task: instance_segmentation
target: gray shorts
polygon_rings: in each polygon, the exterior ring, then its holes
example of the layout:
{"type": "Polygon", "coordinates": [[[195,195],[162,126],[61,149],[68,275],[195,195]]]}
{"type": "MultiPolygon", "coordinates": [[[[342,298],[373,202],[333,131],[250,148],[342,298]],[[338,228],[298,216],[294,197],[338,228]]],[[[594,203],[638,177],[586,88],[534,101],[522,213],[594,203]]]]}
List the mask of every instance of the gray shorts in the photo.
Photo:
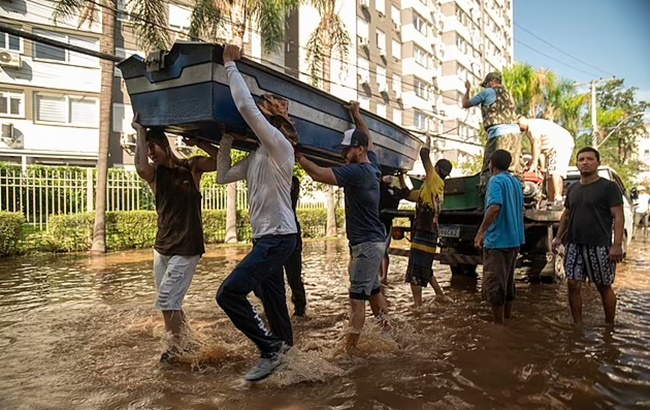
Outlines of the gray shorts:
{"type": "Polygon", "coordinates": [[[181,310],[182,303],[192,281],[195,270],[202,255],[187,256],[173,255],[163,255],[154,250],[153,268],[154,280],[158,294],[154,307],[164,311],[177,311],[181,310]]]}
{"type": "Polygon", "coordinates": [[[370,296],[379,292],[381,288],[379,277],[379,269],[385,253],[386,246],[386,242],[365,242],[350,247],[350,253],[351,259],[349,268],[350,282],[350,288],[349,295],[351,299],[368,300],[370,296]]]}
{"type": "Polygon", "coordinates": [[[485,248],[483,254],[482,294],[484,299],[493,305],[504,305],[505,303],[514,301],[516,297],[516,290],[514,282],[514,278],[519,248],[500,249],[489,249],[485,248]]]}

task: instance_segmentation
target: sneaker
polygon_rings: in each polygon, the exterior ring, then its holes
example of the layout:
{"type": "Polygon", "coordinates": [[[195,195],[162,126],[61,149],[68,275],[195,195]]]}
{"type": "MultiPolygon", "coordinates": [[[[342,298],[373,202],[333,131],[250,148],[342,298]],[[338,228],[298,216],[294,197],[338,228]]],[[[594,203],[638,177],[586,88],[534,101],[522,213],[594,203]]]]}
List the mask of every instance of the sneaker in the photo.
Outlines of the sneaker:
{"type": "Polygon", "coordinates": [[[273,354],[269,357],[262,357],[256,366],[247,373],[244,377],[245,380],[252,382],[260,381],[268,377],[275,372],[282,363],[284,358],[284,354],[291,348],[282,341],[279,351],[273,354]]]}

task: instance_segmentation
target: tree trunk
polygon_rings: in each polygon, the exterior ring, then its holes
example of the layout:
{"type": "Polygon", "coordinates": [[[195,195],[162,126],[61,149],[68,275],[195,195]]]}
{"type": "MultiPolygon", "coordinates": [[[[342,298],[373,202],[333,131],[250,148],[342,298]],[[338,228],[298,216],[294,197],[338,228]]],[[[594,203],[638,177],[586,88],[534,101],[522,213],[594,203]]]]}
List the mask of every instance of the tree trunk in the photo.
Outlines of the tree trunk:
{"type": "Polygon", "coordinates": [[[224,242],[227,243],[235,243],[238,241],[237,232],[237,183],[235,182],[227,185],[227,197],[226,220],[226,230],[224,242]]]}
{"type": "MultiPolygon", "coordinates": [[[[106,252],[106,244],[105,221],[107,201],[107,180],[109,153],[109,141],[112,129],[112,105],[114,70],[114,62],[106,60],[100,60],[101,80],[99,118],[99,147],[97,167],[97,181],[95,203],[95,215],[91,253],[97,254],[106,252]]],[[[102,36],[100,42],[100,51],[107,54],[115,55],[115,33],[117,0],[102,0],[102,36]]]]}

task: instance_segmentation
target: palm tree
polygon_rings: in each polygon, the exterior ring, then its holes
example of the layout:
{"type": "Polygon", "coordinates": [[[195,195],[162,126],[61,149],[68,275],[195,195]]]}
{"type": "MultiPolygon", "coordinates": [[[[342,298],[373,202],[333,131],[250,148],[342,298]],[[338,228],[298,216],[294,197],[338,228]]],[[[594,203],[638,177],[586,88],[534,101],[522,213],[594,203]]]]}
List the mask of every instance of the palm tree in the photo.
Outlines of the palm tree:
{"type": "MultiPolygon", "coordinates": [[[[347,61],[348,51],[350,40],[346,26],[336,12],[336,0],[311,0],[310,2],[318,12],[320,17],[319,23],[310,36],[307,45],[307,53],[306,58],[309,63],[308,68],[311,78],[311,84],[328,92],[330,91],[330,75],[331,59],[334,51],[341,62],[347,61]]],[[[336,218],[336,206],[335,193],[337,189],[333,186],[329,186],[327,190],[326,204],[327,216],[326,235],[332,237],[337,235],[336,218]]]]}
{"type": "Polygon", "coordinates": [[[578,95],[572,82],[558,78],[554,72],[543,68],[536,71],[529,65],[524,63],[517,63],[511,67],[504,69],[503,76],[504,83],[513,96],[517,112],[530,117],[539,117],[551,120],[561,124],[575,135],[578,129],[583,109],[587,101],[587,95],[578,95]]]}
{"type": "MultiPolygon", "coordinates": [[[[95,198],[95,215],[91,253],[102,253],[106,252],[105,227],[109,142],[112,121],[112,100],[114,68],[113,62],[106,60],[101,60],[100,64],[101,72],[101,84],[99,126],[99,147],[97,167],[97,184],[95,198]]],[[[100,41],[100,52],[115,55],[115,33],[117,0],[97,0],[100,2],[94,2],[78,0],[58,0],[55,4],[52,18],[55,23],[79,16],[78,25],[80,27],[87,22],[90,26],[95,22],[101,8],[101,15],[102,35],[100,41]]]]}
{"type": "MultiPolygon", "coordinates": [[[[260,0],[196,0],[191,17],[189,33],[191,38],[219,42],[228,41],[242,46],[246,28],[255,27],[261,34],[262,44],[266,50],[276,51],[284,41],[285,25],[286,18],[291,11],[298,7],[300,0],[280,0],[276,1],[260,0]]],[[[236,206],[237,186],[235,182],[227,186],[226,234],[225,243],[237,242],[236,227],[236,206]]]]}

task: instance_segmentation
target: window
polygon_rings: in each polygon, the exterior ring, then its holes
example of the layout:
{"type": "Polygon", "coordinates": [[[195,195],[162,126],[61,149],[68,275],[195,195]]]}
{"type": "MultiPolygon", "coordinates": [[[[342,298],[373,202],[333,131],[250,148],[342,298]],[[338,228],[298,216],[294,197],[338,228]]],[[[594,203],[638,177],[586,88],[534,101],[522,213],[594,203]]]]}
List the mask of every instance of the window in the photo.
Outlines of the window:
{"type": "MultiPolygon", "coordinates": [[[[75,65],[84,66],[95,67],[99,66],[99,62],[97,58],[88,56],[83,54],[35,42],[34,43],[34,58],[37,59],[67,63],[75,65]]],[[[48,38],[72,45],[78,46],[84,48],[99,51],[99,41],[97,38],[76,36],[40,30],[34,30],[34,34],[38,34],[48,38]]]]}
{"type": "Polygon", "coordinates": [[[401,26],[401,13],[400,9],[393,5],[391,7],[391,19],[394,24],[395,27],[399,29],[401,26]]]}
{"type": "Polygon", "coordinates": [[[385,2],[384,0],[375,0],[375,7],[380,16],[384,16],[385,14],[386,9],[385,2]]]}
{"type": "Polygon", "coordinates": [[[417,47],[414,47],[414,57],[415,61],[421,65],[426,68],[428,68],[429,58],[428,54],[423,50],[417,47]]]}
{"type": "Polygon", "coordinates": [[[392,49],[391,51],[394,58],[398,60],[401,59],[401,46],[400,42],[396,40],[392,40],[392,46],[391,44],[392,49]]]}
{"type": "Polygon", "coordinates": [[[45,94],[36,94],[36,121],[52,123],[65,124],[87,127],[98,127],[99,102],[97,98],[85,96],[76,96],[45,94]]]}
{"type": "Polygon", "coordinates": [[[0,89],[0,116],[5,116],[21,118],[24,117],[24,94],[22,91],[14,90],[0,89]]]}
{"type": "Polygon", "coordinates": [[[134,3],[128,0],[117,0],[117,16],[118,20],[123,21],[133,21],[133,5],[134,3]]]}
{"type": "Polygon", "coordinates": [[[384,54],[386,50],[386,36],[384,32],[380,30],[376,30],[376,45],[381,56],[383,50],[384,54]]]}
{"type": "Polygon", "coordinates": [[[402,114],[401,110],[397,109],[393,109],[393,113],[392,122],[396,124],[397,125],[401,125],[402,123],[402,114]]]}
{"type": "Polygon", "coordinates": [[[426,129],[426,115],[422,113],[418,112],[415,112],[414,117],[414,125],[418,130],[422,130],[425,131],[426,129]]]}
{"type": "Polygon", "coordinates": [[[369,30],[368,23],[365,21],[361,19],[357,19],[357,36],[360,38],[366,39],[367,41],[369,34],[369,30]]]}
{"type": "Polygon", "coordinates": [[[379,85],[385,85],[386,83],[386,69],[383,67],[377,66],[376,73],[376,80],[379,85]]]}
{"type": "MultiPolygon", "coordinates": [[[[178,6],[173,4],[169,4],[169,27],[174,30],[179,32],[186,33],[189,31],[191,14],[191,9],[183,7],[178,6]]],[[[176,39],[182,39],[187,36],[177,33],[176,34],[176,39]]]]}
{"type": "Polygon", "coordinates": [[[22,52],[22,39],[19,37],[8,33],[0,32],[0,49],[22,52]]]}
{"type": "Polygon", "coordinates": [[[392,77],[392,88],[398,97],[399,96],[401,95],[401,77],[398,75],[394,74],[392,77]]]}
{"type": "Polygon", "coordinates": [[[428,35],[426,22],[425,21],[422,17],[417,14],[414,13],[413,18],[413,24],[416,30],[425,35],[425,36],[428,35]]]}
{"type": "Polygon", "coordinates": [[[414,87],[415,93],[418,97],[425,99],[428,99],[429,95],[428,90],[428,86],[425,82],[421,80],[416,78],[414,83],[414,87]]]}
{"type": "Polygon", "coordinates": [[[371,109],[370,108],[370,100],[367,98],[363,97],[359,97],[358,101],[359,101],[360,108],[367,110],[371,109]]]}
{"type": "Polygon", "coordinates": [[[357,62],[358,70],[358,74],[360,81],[360,83],[366,82],[368,80],[369,76],[369,61],[363,58],[358,58],[357,62]]]}
{"type": "Polygon", "coordinates": [[[384,104],[378,103],[376,106],[376,114],[382,118],[386,118],[386,112],[387,114],[386,105],[384,104]]]}

